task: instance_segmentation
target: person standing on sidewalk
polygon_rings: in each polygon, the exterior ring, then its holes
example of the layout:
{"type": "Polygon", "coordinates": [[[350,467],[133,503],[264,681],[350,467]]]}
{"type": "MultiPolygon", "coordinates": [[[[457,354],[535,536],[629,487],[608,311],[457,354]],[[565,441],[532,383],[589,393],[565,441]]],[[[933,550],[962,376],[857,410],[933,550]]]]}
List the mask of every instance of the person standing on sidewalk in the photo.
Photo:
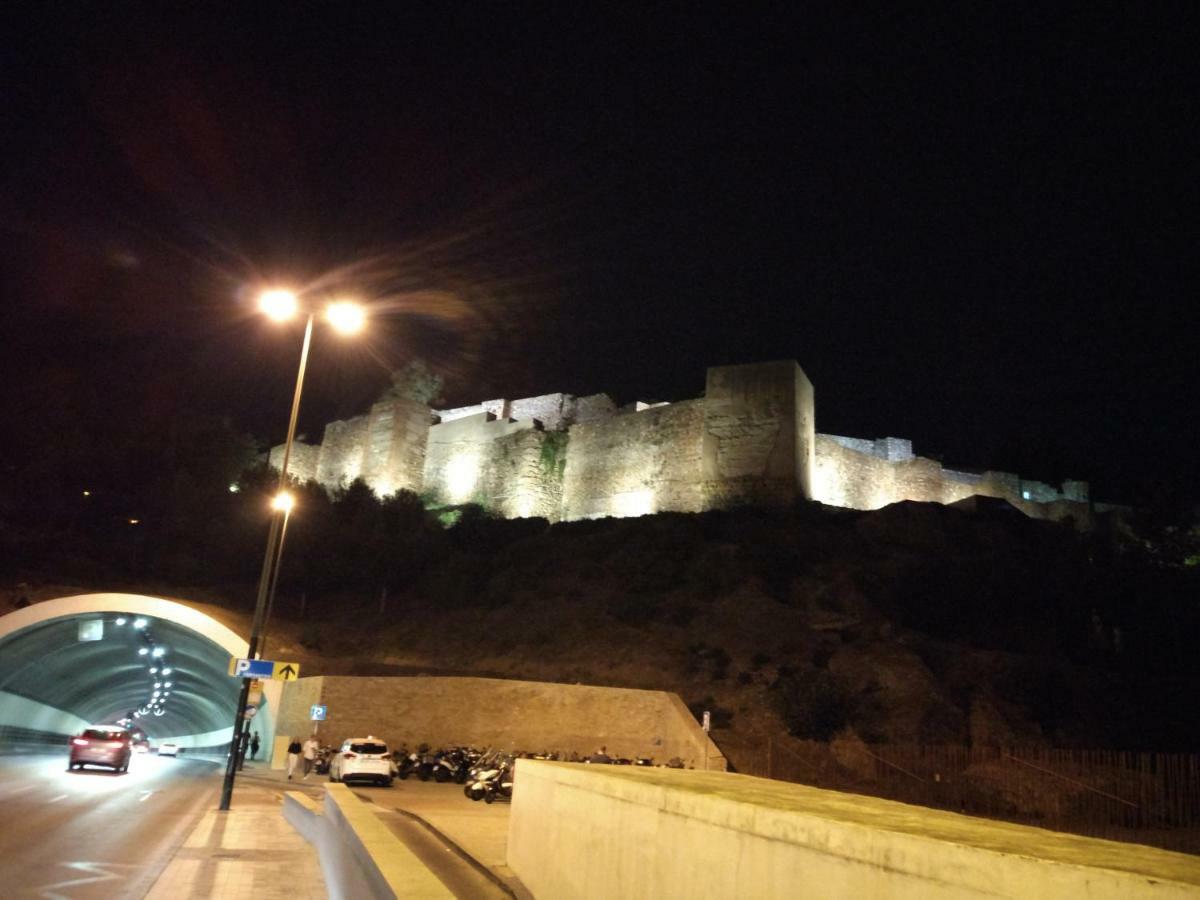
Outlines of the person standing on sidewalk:
{"type": "Polygon", "coordinates": [[[302,750],[301,744],[298,738],[293,737],[290,742],[287,749],[288,754],[287,759],[287,779],[291,780],[298,764],[302,750]]]}
{"type": "Polygon", "coordinates": [[[251,759],[256,761],[256,756],[260,746],[260,739],[258,734],[256,731],[252,736],[250,742],[251,759]]]}
{"type": "Polygon", "coordinates": [[[304,778],[307,778],[311,772],[314,765],[319,747],[319,743],[315,735],[311,735],[304,743],[302,748],[303,760],[304,778]]]}

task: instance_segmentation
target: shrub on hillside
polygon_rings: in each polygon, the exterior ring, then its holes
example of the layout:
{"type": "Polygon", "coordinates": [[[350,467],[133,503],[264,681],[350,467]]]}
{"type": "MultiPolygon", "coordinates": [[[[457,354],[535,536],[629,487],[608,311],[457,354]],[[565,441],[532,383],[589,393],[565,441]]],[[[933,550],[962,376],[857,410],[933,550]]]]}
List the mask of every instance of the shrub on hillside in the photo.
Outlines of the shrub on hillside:
{"type": "Polygon", "coordinates": [[[800,738],[827,741],[849,724],[854,713],[854,701],[851,692],[842,680],[826,670],[809,669],[803,672],[783,674],[773,686],[774,700],[790,734],[800,738]]]}

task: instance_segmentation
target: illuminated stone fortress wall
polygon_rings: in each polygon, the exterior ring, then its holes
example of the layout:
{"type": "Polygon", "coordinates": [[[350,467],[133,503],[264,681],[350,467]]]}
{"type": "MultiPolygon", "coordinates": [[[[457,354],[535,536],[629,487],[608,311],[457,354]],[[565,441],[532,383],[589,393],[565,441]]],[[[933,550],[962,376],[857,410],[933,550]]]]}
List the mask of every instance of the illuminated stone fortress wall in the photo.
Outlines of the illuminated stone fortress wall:
{"type": "MultiPolygon", "coordinates": [[[[610,516],[634,516],[663,511],[694,512],[745,505],[782,505],[802,498],[853,509],[875,509],[904,499],[950,504],[973,497],[1002,498],[1034,518],[1089,520],[1088,484],[1069,480],[1060,489],[1007,472],[948,469],[935,460],[915,456],[909,440],[891,437],[871,440],[816,433],[813,387],[801,368],[792,361],[709,368],[703,397],[672,403],[636,403],[619,409],[606,394],[579,397],[560,393],[516,400],[491,400],[469,407],[435,411],[411,400],[389,399],[375,403],[365,415],[327,424],[322,444],[295,443],[289,471],[333,489],[362,477],[380,496],[406,488],[437,504],[479,503],[505,517],[541,516],[554,521],[610,516]]],[[[282,446],[271,450],[271,465],[280,466],[282,446]]]]}

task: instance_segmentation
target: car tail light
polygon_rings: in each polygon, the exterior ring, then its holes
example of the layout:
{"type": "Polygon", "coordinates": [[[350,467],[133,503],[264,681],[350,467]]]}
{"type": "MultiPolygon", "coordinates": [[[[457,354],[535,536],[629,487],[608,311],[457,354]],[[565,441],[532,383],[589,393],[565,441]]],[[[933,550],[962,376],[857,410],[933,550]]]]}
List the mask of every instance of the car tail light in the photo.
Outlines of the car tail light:
{"type": "Polygon", "coordinates": [[[356,758],[356,754],[349,752],[343,753],[343,758],[348,759],[352,759],[356,758]]]}
{"type": "Polygon", "coordinates": [[[89,744],[88,740],[81,738],[72,738],[72,744],[79,746],[85,746],[89,744]]]}

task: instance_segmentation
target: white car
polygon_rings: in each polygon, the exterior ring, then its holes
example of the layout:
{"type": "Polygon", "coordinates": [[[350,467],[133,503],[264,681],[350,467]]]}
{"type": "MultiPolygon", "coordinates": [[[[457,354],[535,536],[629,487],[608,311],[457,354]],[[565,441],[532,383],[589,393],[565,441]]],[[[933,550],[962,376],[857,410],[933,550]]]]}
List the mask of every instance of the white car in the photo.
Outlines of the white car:
{"type": "Polygon", "coordinates": [[[179,748],[178,744],[171,742],[164,742],[159,745],[158,752],[158,756],[167,756],[176,757],[178,756],[179,748]]]}
{"type": "Polygon", "coordinates": [[[332,756],[329,772],[330,782],[370,781],[386,786],[392,786],[394,775],[389,749],[384,740],[371,736],[361,738],[353,738],[345,740],[338,751],[332,756]]]}

